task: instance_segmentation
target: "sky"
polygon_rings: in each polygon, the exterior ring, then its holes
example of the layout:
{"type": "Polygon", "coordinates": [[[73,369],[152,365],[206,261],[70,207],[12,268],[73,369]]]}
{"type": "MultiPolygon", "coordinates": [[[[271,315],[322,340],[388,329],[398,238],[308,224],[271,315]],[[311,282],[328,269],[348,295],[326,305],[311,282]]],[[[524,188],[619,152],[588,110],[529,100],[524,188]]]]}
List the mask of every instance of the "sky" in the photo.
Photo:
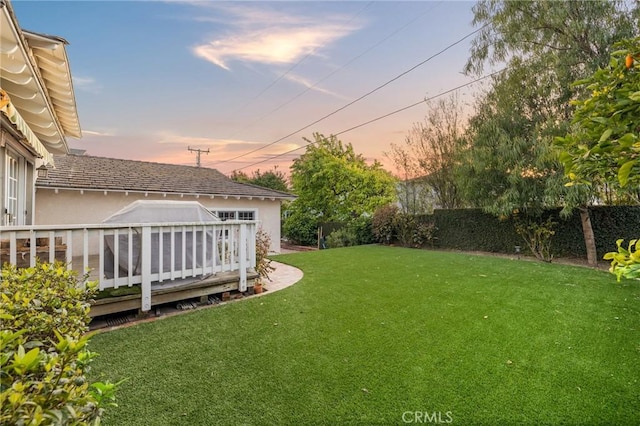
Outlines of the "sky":
{"type": "MultiPolygon", "coordinates": [[[[65,37],[83,138],[68,138],[69,147],[84,150],[90,155],[196,166],[197,154],[188,148],[203,150],[200,165],[217,169],[223,173],[265,171],[275,167],[287,174],[293,159],[305,152],[304,146],[314,133],[335,134],[345,143],[349,143],[370,162],[378,159],[391,172],[394,166],[385,155],[392,143],[402,144],[415,122],[423,121],[429,107],[423,101],[476,79],[462,74],[473,35],[446,49],[474,31],[472,2],[460,1],[288,1],[232,2],[210,1],[50,1],[12,0],[12,6],[22,29],[65,37]],[[365,125],[365,123],[416,103],[420,104],[365,125]]],[[[479,83],[455,91],[462,105],[470,105],[479,83]]]]}

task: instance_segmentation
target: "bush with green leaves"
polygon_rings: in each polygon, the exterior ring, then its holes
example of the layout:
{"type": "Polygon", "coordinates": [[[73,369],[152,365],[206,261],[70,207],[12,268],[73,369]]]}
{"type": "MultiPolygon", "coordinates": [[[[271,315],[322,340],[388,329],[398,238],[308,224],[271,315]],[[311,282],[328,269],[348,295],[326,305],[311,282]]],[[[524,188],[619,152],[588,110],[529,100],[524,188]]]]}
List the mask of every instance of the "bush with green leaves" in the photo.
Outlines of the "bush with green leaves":
{"type": "Polygon", "coordinates": [[[35,267],[20,269],[8,264],[2,268],[0,286],[1,295],[0,306],[1,329],[0,334],[0,424],[27,424],[31,425],[50,424],[79,425],[98,424],[106,406],[114,405],[116,384],[98,382],[90,384],[85,377],[91,361],[97,354],[89,351],[87,345],[90,338],[88,331],[90,300],[96,292],[96,283],[87,283],[85,277],[79,285],[76,272],[68,270],[62,263],[50,264],[38,263],[35,267]]]}
{"type": "Polygon", "coordinates": [[[554,259],[551,249],[552,238],[555,234],[555,226],[558,224],[551,219],[553,218],[547,218],[544,222],[540,219],[528,217],[522,217],[516,214],[514,217],[514,226],[517,234],[520,235],[536,258],[543,261],[550,262],[554,259]]]}
{"type": "Polygon", "coordinates": [[[353,228],[347,227],[335,231],[328,235],[326,241],[329,248],[348,247],[358,245],[357,236],[353,228]]]}
{"type": "Polygon", "coordinates": [[[386,244],[390,244],[397,239],[397,225],[396,217],[399,213],[399,209],[398,206],[390,204],[379,208],[374,213],[372,221],[372,231],[375,239],[378,242],[386,244]]]}
{"type": "Polygon", "coordinates": [[[428,244],[432,245],[435,238],[435,234],[436,228],[433,222],[422,221],[418,216],[404,213],[398,213],[395,218],[395,227],[397,234],[398,241],[405,247],[421,248],[428,244]]]}
{"type": "Polygon", "coordinates": [[[316,218],[312,215],[300,210],[301,209],[292,208],[289,215],[286,218],[283,225],[283,232],[284,236],[294,243],[302,245],[312,246],[317,244],[317,239],[318,223],[316,218]]]}
{"type": "Polygon", "coordinates": [[[640,244],[638,244],[640,240],[636,239],[631,240],[626,248],[622,247],[623,239],[618,239],[616,243],[618,250],[614,252],[605,253],[604,260],[611,260],[611,266],[609,270],[612,274],[616,275],[618,281],[620,281],[622,277],[629,279],[633,279],[640,280],[640,244]]]}
{"type": "Polygon", "coordinates": [[[370,216],[363,215],[358,218],[351,221],[348,226],[349,229],[352,230],[355,236],[356,245],[362,245],[375,243],[376,241],[373,234],[372,226],[373,218],[370,216]]]}

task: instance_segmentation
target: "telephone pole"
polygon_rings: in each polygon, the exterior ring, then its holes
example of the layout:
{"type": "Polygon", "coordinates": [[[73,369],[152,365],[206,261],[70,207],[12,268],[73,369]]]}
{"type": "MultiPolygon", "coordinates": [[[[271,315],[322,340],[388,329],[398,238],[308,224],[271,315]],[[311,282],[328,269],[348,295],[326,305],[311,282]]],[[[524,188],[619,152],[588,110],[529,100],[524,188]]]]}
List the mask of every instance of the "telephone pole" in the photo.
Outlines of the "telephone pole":
{"type": "Polygon", "coordinates": [[[208,154],[209,153],[209,149],[205,150],[197,149],[193,149],[189,147],[188,146],[188,150],[191,152],[196,152],[197,163],[197,167],[201,167],[201,162],[200,157],[201,159],[201,154],[204,153],[208,154]]]}

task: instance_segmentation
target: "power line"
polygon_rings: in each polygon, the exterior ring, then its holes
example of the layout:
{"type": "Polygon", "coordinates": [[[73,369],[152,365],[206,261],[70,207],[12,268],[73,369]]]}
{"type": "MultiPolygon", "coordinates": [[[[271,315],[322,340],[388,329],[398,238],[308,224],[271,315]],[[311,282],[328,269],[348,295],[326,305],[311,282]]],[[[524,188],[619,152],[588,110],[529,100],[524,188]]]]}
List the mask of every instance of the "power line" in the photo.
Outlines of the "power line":
{"type": "Polygon", "coordinates": [[[276,140],[260,147],[226,160],[221,161],[219,164],[227,163],[259,151],[282,141],[332,116],[354,104],[367,97],[425,64],[431,60],[457,45],[468,38],[487,27],[490,24],[485,24],[484,26],[473,31],[417,64],[370,91],[343,106],[305,126],[276,140]]]}
{"type": "MultiPolygon", "coordinates": [[[[476,79],[472,81],[447,90],[430,97],[393,111],[360,124],[333,134],[335,136],[337,136],[351,131],[388,117],[404,111],[437,98],[461,89],[491,77],[505,71],[506,68],[500,70],[476,79]]],[[[280,154],[274,155],[267,159],[259,161],[235,170],[233,171],[240,171],[253,166],[284,156],[313,144],[316,142],[312,141],[310,142],[298,147],[280,154]]]]}
{"type": "MultiPolygon", "coordinates": [[[[324,81],[346,68],[358,59],[362,57],[380,45],[424,16],[442,2],[439,2],[417,15],[412,19],[383,38],[346,62],[341,66],[334,70],[300,92],[296,95],[260,117],[253,121],[243,128],[243,130],[250,128],[267,117],[293,102],[317,86],[324,81]]],[[[285,76],[298,65],[301,61],[288,70],[288,71],[267,87],[267,89],[271,87],[285,76]]],[[[228,161],[233,161],[235,158],[227,160],[219,160],[210,164],[214,165],[228,161]]],[[[254,98],[255,99],[260,96],[264,91],[254,98]]],[[[306,59],[309,55],[302,59],[306,59]]],[[[361,10],[356,16],[360,14],[361,10]]],[[[367,7],[372,3],[370,2],[367,7]]]]}
{"type": "MultiPolygon", "coordinates": [[[[319,48],[314,48],[298,61],[289,68],[289,69],[279,76],[256,95],[250,99],[240,107],[233,112],[232,115],[236,115],[243,110],[254,101],[259,98],[271,88],[289,74],[316,51],[319,48]]],[[[352,21],[358,16],[374,2],[370,1],[363,7],[346,23],[342,26],[344,27],[352,21]]],[[[250,126],[266,117],[264,116],[256,121],[250,124],[250,126]]],[[[234,138],[235,132],[230,138],[234,138]]],[[[245,127],[243,130],[247,128],[245,127]]]]}

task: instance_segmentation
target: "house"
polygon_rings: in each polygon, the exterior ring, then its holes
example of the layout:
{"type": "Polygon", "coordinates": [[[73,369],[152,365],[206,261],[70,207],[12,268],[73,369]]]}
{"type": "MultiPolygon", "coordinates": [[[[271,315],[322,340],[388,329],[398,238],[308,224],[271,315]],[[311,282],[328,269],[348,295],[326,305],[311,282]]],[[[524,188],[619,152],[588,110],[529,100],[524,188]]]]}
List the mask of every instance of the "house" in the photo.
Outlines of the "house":
{"type": "Polygon", "coordinates": [[[282,201],[295,199],[291,194],[233,181],[215,169],[149,162],[70,154],[62,156],[54,156],[55,166],[48,166],[47,176],[38,178],[36,182],[35,222],[44,225],[101,223],[106,218],[136,200],[150,200],[197,201],[223,220],[258,221],[263,230],[271,237],[271,252],[280,252],[280,207],[282,201]]]}
{"type": "Polygon", "coordinates": [[[22,30],[19,26],[9,0],[0,0],[0,213],[0,226],[34,224],[34,185],[37,168],[46,163],[51,163],[53,154],[65,154],[69,151],[66,137],[82,137],[80,129],[68,60],[65,48],[66,42],[63,38],[22,30]]]}
{"type": "Polygon", "coordinates": [[[202,301],[210,295],[231,290],[248,291],[255,277],[257,224],[261,221],[264,228],[271,233],[274,251],[279,251],[279,202],[292,197],[288,194],[233,182],[214,170],[71,154],[66,137],[82,137],[64,38],[21,30],[9,0],[0,0],[0,262],[21,266],[34,266],[37,260],[64,262],[68,268],[97,281],[100,290],[139,286],[140,291],[115,302],[91,306],[92,315],[128,309],[150,310],[152,306],[187,298],[200,297],[202,301]],[[141,223],[102,223],[108,216],[137,199],[199,200],[225,221],[141,223]]]}
{"type": "Polygon", "coordinates": [[[398,208],[404,213],[413,214],[431,214],[435,208],[442,208],[438,205],[436,193],[427,181],[426,177],[419,177],[417,178],[407,179],[398,181],[396,185],[397,203],[398,208]]]}

